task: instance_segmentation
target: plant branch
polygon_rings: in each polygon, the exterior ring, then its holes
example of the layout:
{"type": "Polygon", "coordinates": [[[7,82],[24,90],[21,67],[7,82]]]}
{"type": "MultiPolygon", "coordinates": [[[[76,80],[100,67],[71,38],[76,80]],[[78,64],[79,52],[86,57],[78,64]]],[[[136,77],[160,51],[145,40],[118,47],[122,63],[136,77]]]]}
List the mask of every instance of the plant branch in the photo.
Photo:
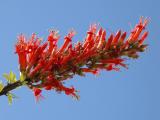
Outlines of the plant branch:
{"type": "Polygon", "coordinates": [[[7,93],[8,93],[13,90],[16,89],[16,88],[24,85],[23,83],[25,82],[29,83],[30,79],[28,78],[26,78],[23,82],[19,80],[13,83],[8,84],[5,86],[4,87],[0,93],[0,96],[7,95],[7,93]]]}
{"type": "Polygon", "coordinates": [[[17,80],[19,81],[17,81],[14,83],[9,84],[4,87],[0,93],[0,96],[5,95],[7,95],[8,92],[13,90],[17,88],[18,87],[22,86],[23,85],[21,81],[17,80]]]}

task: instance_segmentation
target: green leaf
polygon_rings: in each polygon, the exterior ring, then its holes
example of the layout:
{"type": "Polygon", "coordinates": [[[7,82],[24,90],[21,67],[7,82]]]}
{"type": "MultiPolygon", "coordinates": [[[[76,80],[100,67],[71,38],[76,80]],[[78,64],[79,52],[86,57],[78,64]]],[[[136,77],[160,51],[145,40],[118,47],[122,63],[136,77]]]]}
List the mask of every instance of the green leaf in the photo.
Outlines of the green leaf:
{"type": "Polygon", "coordinates": [[[20,80],[22,83],[25,79],[25,75],[24,74],[20,72],[20,80]]]}
{"type": "Polygon", "coordinates": [[[8,82],[10,78],[9,78],[8,74],[4,73],[3,76],[8,82]]]}
{"type": "Polygon", "coordinates": [[[9,105],[11,105],[13,100],[13,97],[11,93],[9,93],[7,94],[9,105]]]}
{"type": "Polygon", "coordinates": [[[12,71],[11,71],[9,75],[10,77],[10,82],[13,83],[17,81],[16,76],[12,71]]]}
{"type": "Polygon", "coordinates": [[[9,83],[13,83],[17,81],[16,76],[12,71],[8,74],[4,73],[3,76],[8,82],[9,83]]]}
{"type": "Polygon", "coordinates": [[[0,93],[2,91],[4,87],[1,81],[0,83],[0,93]]]}

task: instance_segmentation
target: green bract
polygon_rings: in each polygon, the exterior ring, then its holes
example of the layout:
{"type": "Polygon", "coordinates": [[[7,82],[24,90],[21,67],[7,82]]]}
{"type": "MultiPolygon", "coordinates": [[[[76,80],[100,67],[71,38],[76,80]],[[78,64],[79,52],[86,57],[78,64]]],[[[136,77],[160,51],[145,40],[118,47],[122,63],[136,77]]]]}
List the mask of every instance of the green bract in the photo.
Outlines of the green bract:
{"type": "Polygon", "coordinates": [[[2,91],[4,87],[1,81],[0,83],[0,93],[2,91]]]}
{"type": "Polygon", "coordinates": [[[3,76],[8,82],[9,83],[13,83],[17,81],[16,76],[12,71],[8,74],[4,73],[3,76]]]}

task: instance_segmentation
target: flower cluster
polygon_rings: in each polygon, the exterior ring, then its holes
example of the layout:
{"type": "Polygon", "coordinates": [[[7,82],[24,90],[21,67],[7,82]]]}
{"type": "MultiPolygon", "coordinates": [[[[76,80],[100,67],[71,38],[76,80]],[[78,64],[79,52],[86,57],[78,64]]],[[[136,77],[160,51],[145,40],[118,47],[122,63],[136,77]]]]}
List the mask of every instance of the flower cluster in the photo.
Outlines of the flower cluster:
{"type": "Polygon", "coordinates": [[[127,68],[127,66],[124,62],[126,57],[133,58],[138,58],[138,52],[143,52],[147,45],[144,45],[143,43],[149,33],[147,31],[143,32],[148,22],[147,18],[144,20],[141,18],[139,22],[131,32],[127,38],[126,36],[126,32],[122,32],[120,29],[116,34],[112,34],[106,37],[106,30],[102,28],[98,28],[97,24],[90,25],[89,29],[83,42],[79,42],[73,45],[72,43],[72,39],[75,35],[75,31],[70,31],[64,38],[64,42],[60,49],[57,45],[57,43],[60,38],[58,32],[54,30],[49,32],[48,38],[44,42],[34,34],[29,38],[27,38],[23,35],[18,36],[18,41],[15,46],[16,52],[18,55],[21,75],[22,73],[25,77],[26,83],[28,87],[34,91],[34,95],[39,98],[43,89],[48,90],[54,90],[58,92],[63,92],[68,95],[78,98],[77,92],[74,87],[68,87],[64,86],[64,82],[70,78],[71,78],[76,74],[83,76],[85,73],[89,73],[98,74],[100,69],[101,70],[103,69],[109,71],[113,70],[118,71],[120,66],[127,68]]]}

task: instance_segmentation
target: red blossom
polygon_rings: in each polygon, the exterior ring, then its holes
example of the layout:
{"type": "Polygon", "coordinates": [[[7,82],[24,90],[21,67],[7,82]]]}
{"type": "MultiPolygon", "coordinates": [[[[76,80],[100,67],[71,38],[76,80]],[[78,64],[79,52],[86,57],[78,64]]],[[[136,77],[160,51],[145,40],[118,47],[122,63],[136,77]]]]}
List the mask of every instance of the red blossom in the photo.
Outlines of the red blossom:
{"type": "Polygon", "coordinates": [[[94,69],[85,68],[80,69],[84,72],[93,73],[91,74],[98,75],[99,73],[100,72],[96,69],[92,70],[94,69]]]}
{"type": "Polygon", "coordinates": [[[64,44],[62,46],[59,51],[61,53],[66,49],[69,44],[70,42],[71,44],[72,39],[75,34],[75,31],[73,30],[69,32],[67,36],[65,36],[64,40],[65,38],[65,40],[64,44]]]}
{"type": "Polygon", "coordinates": [[[102,48],[106,39],[106,31],[104,29],[102,32],[102,36],[101,34],[100,39],[98,43],[97,48],[100,49],[102,48]]]}
{"type": "Polygon", "coordinates": [[[114,71],[119,71],[119,68],[113,67],[113,64],[109,64],[106,68],[107,71],[116,70],[114,71]]]}
{"type": "Polygon", "coordinates": [[[123,32],[120,38],[119,42],[121,45],[124,41],[126,37],[126,33],[127,34],[125,31],[124,34],[123,32]]]}
{"type": "Polygon", "coordinates": [[[20,70],[22,71],[26,69],[27,64],[27,60],[26,56],[27,52],[27,46],[25,37],[22,35],[21,34],[18,38],[18,41],[15,47],[16,49],[16,53],[18,54],[19,58],[20,70]]]}
{"type": "Polygon", "coordinates": [[[148,32],[144,32],[144,33],[140,39],[139,42],[139,46],[141,46],[146,38],[147,38],[148,34],[148,32]]]}
{"type": "Polygon", "coordinates": [[[108,50],[111,45],[111,44],[113,40],[113,34],[111,34],[110,37],[109,37],[105,47],[106,50],[108,50]]]}
{"type": "Polygon", "coordinates": [[[112,43],[113,45],[117,45],[119,39],[121,35],[121,30],[119,30],[116,34],[114,38],[112,43]]]}
{"type": "Polygon", "coordinates": [[[38,88],[34,88],[33,90],[34,92],[34,96],[39,96],[41,94],[42,90],[38,88]]]}
{"type": "Polygon", "coordinates": [[[58,39],[59,41],[60,36],[58,35],[58,31],[53,30],[51,31],[50,32],[50,33],[48,37],[49,45],[49,50],[48,50],[50,54],[51,54],[55,47],[56,47],[57,43],[58,39]]]}
{"type": "Polygon", "coordinates": [[[127,68],[127,64],[126,66],[124,57],[134,58],[138,58],[138,52],[142,52],[146,47],[144,40],[148,37],[148,32],[144,30],[148,22],[147,18],[143,21],[141,17],[140,21],[134,28],[131,32],[128,38],[127,38],[126,32],[122,32],[120,29],[115,35],[111,34],[106,36],[107,32],[101,26],[99,30],[96,24],[91,25],[83,42],[79,42],[73,46],[72,39],[75,34],[75,31],[71,31],[64,37],[64,41],[63,45],[59,48],[57,44],[60,37],[57,31],[54,30],[50,31],[46,41],[44,41],[42,45],[42,40],[34,34],[28,39],[23,35],[18,36],[18,41],[15,46],[16,52],[18,55],[20,67],[20,72],[25,73],[25,77],[30,80],[26,84],[34,91],[34,95],[38,98],[40,98],[43,89],[48,90],[54,90],[58,92],[63,92],[67,95],[70,95],[74,97],[78,98],[76,94],[77,92],[73,87],[69,88],[64,86],[65,81],[71,78],[76,74],[83,76],[86,73],[98,74],[100,70],[115,71],[119,71],[121,66],[127,68]]]}
{"type": "Polygon", "coordinates": [[[123,63],[124,61],[124,59],[118,58],[114,58],[116,59],[111,59],[103,60],[100,62],[104,64],[104,63],[108,64],[106,63],[111,63],[117,65],[121,65],[123,67],[127,68],[127,65],[123,63]]]}
{"type": "Polygon", "coordinates": [[[47,85],[45,88],[45,90],[50,90],[54,87],[51,85],[47,85]]]}

